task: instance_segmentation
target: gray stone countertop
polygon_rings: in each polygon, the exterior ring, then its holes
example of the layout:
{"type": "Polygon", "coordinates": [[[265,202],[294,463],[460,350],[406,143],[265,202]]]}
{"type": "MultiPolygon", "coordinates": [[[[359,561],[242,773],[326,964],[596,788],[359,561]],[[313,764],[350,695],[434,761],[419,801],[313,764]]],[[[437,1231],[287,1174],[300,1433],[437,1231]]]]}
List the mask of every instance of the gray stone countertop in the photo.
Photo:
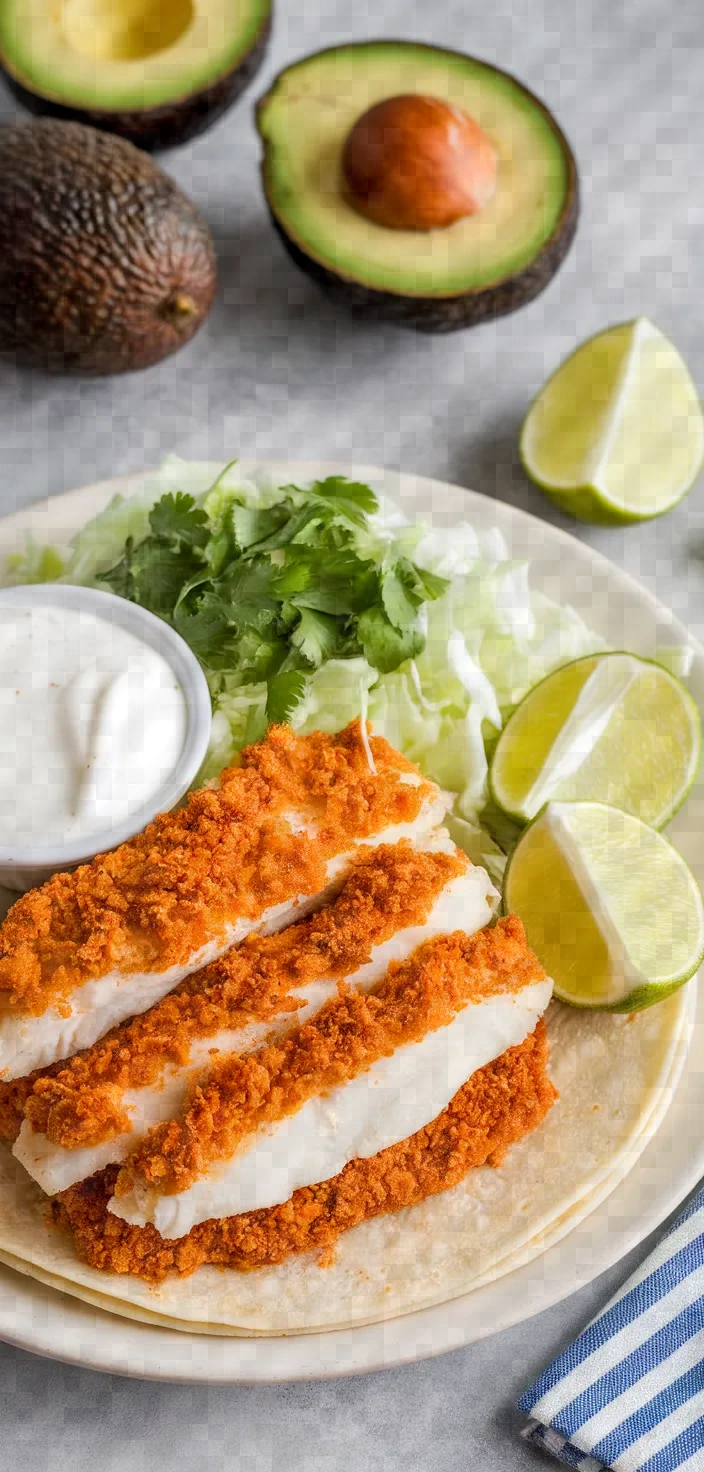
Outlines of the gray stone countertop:
{"type": "MultiPolygon", "coordinates": [[[[494,0],[486,7],[463,0],[384,0],[358,10],[342,0],[279,0],[275,39],[264,73],[234,111],[201,139],[162,160],[204,211],[215,233],[220,259],[220,288],[211,319],[189,349],[146,374],[97,382],[51,379],[0,367],[0,508],[4,513],[40,497],[157,462],[166,451],[194,458],[283,456],[364,461],[431,474],[506,500],[575,531],[646,584],[700,636],[704,635],[704,506],[701,486],[665,520],[621,531],[573,527],[526,480],[517,461],[517,431],[528,403],[549,372],[576,343],[608,324],[645,313],[676,341],[704,385],[704,256],[701,167],[704,144],[704,14],[700,0],[623,0],[494,0]],[[339,314],[289,262],[270,228],[260,193],[251,103],[282,63],[319,47],[371,35],[408,37],[464,49],[514,72],[553,107],[575,149],[581,170],[583,213],[577,242],[560,274],[543,296],[516,316],[444,339],[356,323],[339,314]]],[[[252,1389],[147,1384],[81,1371],[1,1346],[0,1465],[29,1472],[148,1472],[368,1472],[448,1472],[464,1468],[495,1472],[538,1466],[543,1459],[520,1441],[514,1398],[551,1356],[596,1312],[648,1248],[646,1244],[589,1287],[542,1315],[478,1345],[429,1362],[347,1381],[252,1389]]],[[[11,117],[13,105],[3,96],[1,113],[11,117]]]]}

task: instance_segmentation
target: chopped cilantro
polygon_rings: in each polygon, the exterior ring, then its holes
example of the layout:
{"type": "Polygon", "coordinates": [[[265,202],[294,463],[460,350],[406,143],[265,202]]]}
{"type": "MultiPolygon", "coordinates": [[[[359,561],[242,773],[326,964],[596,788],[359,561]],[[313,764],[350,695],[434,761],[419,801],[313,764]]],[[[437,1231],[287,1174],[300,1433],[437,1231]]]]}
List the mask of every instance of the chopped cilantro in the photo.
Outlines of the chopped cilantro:
{"type": "Polygon", "coordinates": [[[389,551],[378,559],[362,549],[372,542],[359,539],[379,503],[369,486],[333,475],[304,489],[288,485],[271,505],[253,505],[235,492],[220,501],[215,519],[191,496],[180,492],[164,494],[149,513],[149,533],[142,541],[126,540],[122,560],[98,577],[116,593],[138,603],[170,622],[188,643],[205,667],[213,692],[266,682],[266,720],[287,721],[304,696],[307,675],[331,658],[344,659],[364,655],[375,669],[385,674],[420,652],[425,644],[417,619],[422,603],[440,596],[448,584],[389,551]]]}

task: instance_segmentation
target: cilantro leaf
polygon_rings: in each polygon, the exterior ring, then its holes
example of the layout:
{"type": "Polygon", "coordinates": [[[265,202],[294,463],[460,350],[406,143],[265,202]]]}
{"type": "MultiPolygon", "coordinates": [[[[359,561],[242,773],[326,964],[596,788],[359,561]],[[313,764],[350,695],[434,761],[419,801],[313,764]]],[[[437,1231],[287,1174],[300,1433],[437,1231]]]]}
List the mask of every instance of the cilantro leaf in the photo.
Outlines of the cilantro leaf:
{"type": "Polygon", "coordinates": [[[155,542],[149,537],[135,549],[130,559],[130,572],[132,580],[131,599],[162,618],[170,619],[184,583],[191,577],[194,570],[194,562],[191,552],[173,549],[167,543],[155,542]]]}
{"type": "Polygon", "coordinates": [[[403,561],[399,561],[396,565],[383,572],[381,578],[381,590],[383,606],[388,618],[395,628],[402,632],[414,624],[420,604],[422,600],[415,590],[413,576],[409,576],[403,561]]]}
{"type": "Polygon", "coordinates": [[[421,569],[404,557],[392,564],[382,566],[381,580],[382,602],[389,619],[399,631],[403,631],[415,622],[418,610],[423,602],[436,600],[445,590],[448,585],[447,580],[421,569]]]}
{"type": "Polygon", "coordinates": [[[307,554],[296,554],[295,549],[288,549],[284,562],[277,572],[276,583],[277,591],[283,600],[287,600],[297,594],[305,591],[310,585],[313,574],[313,565],[310,558],[307,554]]]}
{"type": "Polygon", "coordinates": [[[285,502],[266,508],[235,504],[232,508],[232,522],[235,540],[238,547],[244,551],[253,546],[264,542],[289,521],[291,516],[291,507],[285,502]]]}
{"type": "Polygon", "coordinates": [[[241,558],[230,564],[217,584],[218,593],[229,612],[232,623],[241,631],[251,624],[261,630],[272,622],[278,612],[281,600],[276,588],[276,577],[278,569],[264,555],[246,560],[241,558]]]}
{"type": "Polygon", "coordinates": [[[338,628],[335,619],[307,608],[302,608],[299,623],[291,631],[290,640],[308,662],[317,668],[331,655],[338,641],[338,628]]]}
{"type": "Polygon", "coordinates": [[[450,580],[446,578],[419,567],[414,562],[412,566],[423,601],[435,601],[442,596],[450,585],[450,580]]]}
{"type": "Polygon", "coordinates": [[[212,536],[205,546],[204,553],[209,575],[215,578],[219,576],[227,562],[234,554],[233,537],[229,530],[222,530],[216,536],[212,536]]]}
{"type": "Polygon", "coordinates": [[[236,540],[233,519],[234,505],[230,503],[219,511],[216,519],[211,525],[211,534],[203,550],[203,557],[214,578],[221,574],[228,562],[240,555],[240,549],[236,540]]]}
{"type": "Polygon", "coordinates": [[[237,651],[237,670],[244,683],[260,682],[277,673],[286,660],[288,651],[286,640],[273,633],[261,636],[255,629],[250,629],[238,640],[237,651]]]}
{"type": "Polygon", "coordinates": [[[171,544],[174,549],[203,547],[208,539],[207,516],[204,510],[199,508],[191,495],[180,492],[164,494],[150,511],[149,520],[153,537],[171,544]]]}
{"type": "Polygon", "coordinates": [[[367,661],[381,673],[390,673],[406,660],[421,653],[425,643],[423,636],[417,629],[411,628],[401,632],[394,627],[383,608],[377,605],[364,611],[358,619],[357,636],[367,661]]]}
{"type": "Polygon", "coordinates": [[[341,476],[332,476],[313,484],[309,494],[331,505],[336,512],[342,515],[355,526],[362,528],[366,526],[366,518],[378,510],[378,500],[371,488],[366,484],[350,481],[341,476]]]}
{"type": "Polygon", "coordinates": [[[267,721],[272,724],[285,723],[301,701],[305,690],[306,682],[306,675],[300,670],[281,671],[269,679],[266,706],[267,721]]]}
{"type": "Polygon", "coordinates": [[[346,521],[339,520],[332,508],[321,502],[313,502],[309,509],[309,515],[304,524],[298,526],[292,543],[295,547],[304,546],[314,549],[320,557],[338,553],[340,549],[354,546],[356,532],[346,521]]]}
{"type": "Polygon", "coordinates": [[[355,604],[350,586],[344,582],[329,578],[322,577],[305,592],[292,595],[292,602],[301,609],[309,609],[335,617],[342,618],[352,615],[355,611],[355,604]]]}
{"type": "Polygon", "coordinates": [[[311,524],[321,519],[321,508],[313,504],[309,504],[294,512],[275,530],[255,544],[255,549],[260,552],[277,550],[288,545],[311,524]]]}
{"type": "Polygon", "coordinates": [[[355,601],[351,584],[333,577],[321,577],[302,593],[296,593],[292,597],[292,601],[296,608],[311,608],[320,614],[330,614],[330,618],[349,618],[355,611],[355,601]]]}
{"type": "Polygon", "coordinates": [[[306,548],[299,551],[292,548],[282,573],[282,580],[288,595],[296,605],[339,617],[349,617],[378,599],[378,580],[376,571],[371,563],[363,560],[348,548],[331,551],[320,557],[312,549],[306,548]],[[302,572],[307,568],[307,576],[302,572]]]}
{"type": "Polygon", "coordinates": [[[203,663],[210,664],[218,662],[218,657],[223,653],[225,641],[229,631],[229,622],[227,611],[217,594],[209,590],[200,599],[195,609],[191,612],[182,605],[177,606],[173,621],[176,629],[186,641],[203,663]]]}
{"type": "Polygon", "coordinates": [[[208,539],[207,518],[191,496],[179,493],[163,495],[150,512],[151,533],[137,547],[128,539],[123,560],[100,576],[112,589],[163,618],[170,619],[187,585],[195,586],[194,574],[202,568],[201,551],[208,539]]]}
{"type": "Polygon", "coordinates": [[[175,616],[181,607],[192,592],[210,582],[212,578],[212,573],[210,569],[200,566],[183,585],[180,591],[173,610],[175,616]]]}

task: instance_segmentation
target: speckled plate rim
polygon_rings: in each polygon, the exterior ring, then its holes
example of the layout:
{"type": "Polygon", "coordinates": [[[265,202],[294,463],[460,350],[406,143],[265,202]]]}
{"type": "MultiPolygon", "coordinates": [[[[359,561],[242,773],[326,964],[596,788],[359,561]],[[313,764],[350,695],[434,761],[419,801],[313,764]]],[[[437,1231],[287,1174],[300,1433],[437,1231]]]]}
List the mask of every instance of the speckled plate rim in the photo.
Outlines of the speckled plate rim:
{"type": "MultiPolygon", "coordinates": [[[[253,1384],[345,1376],[399,1365],[458,1348],[515,1324],[546,1308],[595,1278],[645,1237],[679,1203],[704,1172],[704,997],[693,999],[693,1040],[674,1100],[635,1168],[603,1198],[595,1195],[593,1211],[534,1259],[450,1302],[375,1325],[316,1334],[266,1339],[193,1335],[127,1319],[85,1303],[6,1265],[0,1266],[0,1338],[13,1345],[86,1368],[156,1380],[226,1384],[253,1384]]],[[[576,538],[508,505],[440,481],[368,466],[325,462],[257,461],[272,474],[301,479],[339,472],[366,480],[401,501],[407,510],[445,526],[467,519],[480,531],[501,530],[515,559],[531,559],[533,586],[576,608],[613,645],[647,655],[664,646],[689,644],[694,659],[689,684],[700,708],[704,710],[704,650],[664,606],[627,574],[576,538]]],[[[145,473],[105,481],[25,508],[0,521],[0,557],[20,548],[28,532],[39,541],[67,537],[117,493],[131,494],[144,482],[145,473]]],[[[704,785],[701,775],[691,796],[669,831],[699,876],[704,881],[704,785]]]]}

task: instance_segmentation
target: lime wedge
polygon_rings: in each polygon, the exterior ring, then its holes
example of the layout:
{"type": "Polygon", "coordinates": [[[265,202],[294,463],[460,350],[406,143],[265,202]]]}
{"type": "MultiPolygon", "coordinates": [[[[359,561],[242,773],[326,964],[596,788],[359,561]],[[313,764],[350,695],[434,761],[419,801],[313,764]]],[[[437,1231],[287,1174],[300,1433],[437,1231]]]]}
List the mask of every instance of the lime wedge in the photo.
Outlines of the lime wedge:
{"type": "Polygon", "coordinates": [[[704,907],[698,885],[681,855],[661,834],[617,808],[594,802],[556,803],[548,804],[519,839],[507,866],[504,884],[504,907],[522,918],[530,944],[553,979],[556,998],[576,1006],[630,1012],[654,1004],[679,987],[695,973],[704,958],[704,907]]]}
{"type": "Polygon", "coordinates": [[[532,820],[548,800],[591,800],[609,803],[630,812],[656,828],[664,825],[685,798],[697,774],[701,748],[701,726],[696,704],[682,683],[661,666],[628,653],[616,652],[589,655],[555,670],[528,693],[508,721],[494,750],[489,779],[491,795],[496,805],[520,823],[532,820]]]}
{"type": "Polygon", "coordinates": [[[645,317],[607,330],[581,345],[554,373],[531,406],[521,431],[520,452],[525,471],[559,507],[573,516],[591,523],[620,524],[651,518],[669,510],[692,486],[704,462],[704,417],[697,390],[685,363],[675,346],[645,317]]]}

